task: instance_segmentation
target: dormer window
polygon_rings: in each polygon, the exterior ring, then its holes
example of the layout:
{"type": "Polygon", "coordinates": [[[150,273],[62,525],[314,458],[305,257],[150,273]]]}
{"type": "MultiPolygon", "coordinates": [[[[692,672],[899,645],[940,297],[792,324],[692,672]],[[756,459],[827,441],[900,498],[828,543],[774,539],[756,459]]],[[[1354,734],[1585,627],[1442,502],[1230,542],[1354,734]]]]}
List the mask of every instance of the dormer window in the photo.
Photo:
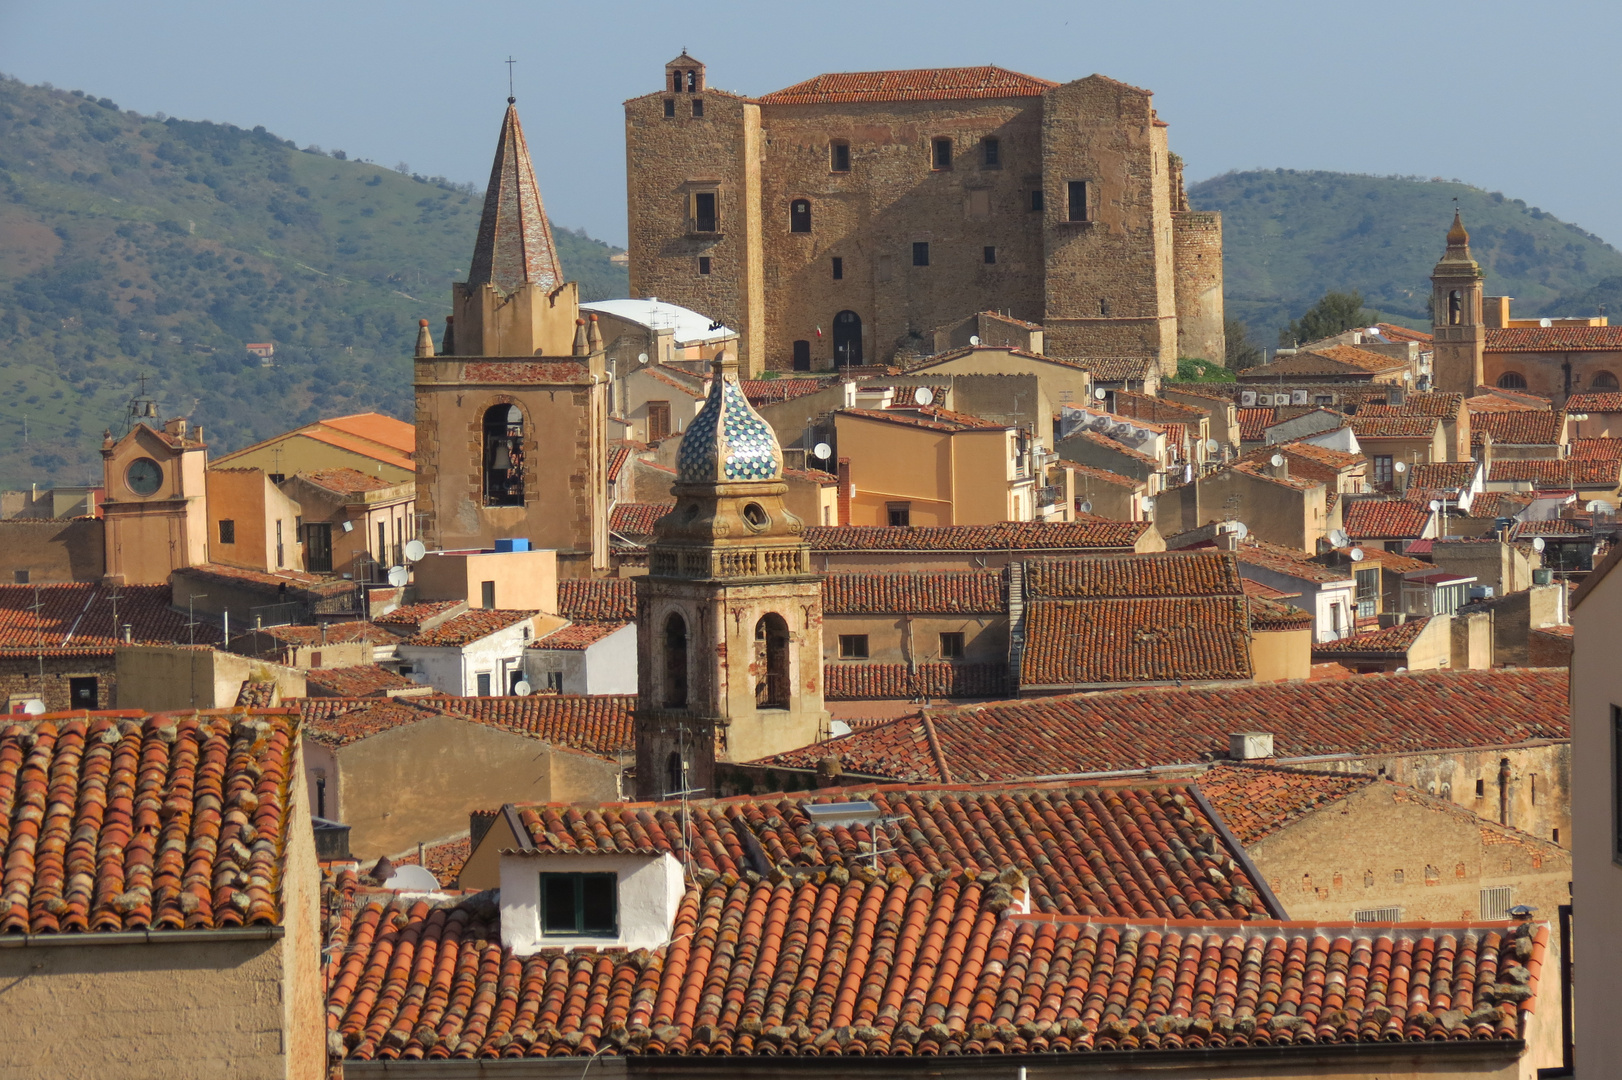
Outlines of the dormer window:
{"type": "Polygon", "coordinates": [[[618,936],[619,931],[617,874],[608,873],[541,873],[541,931],[543,937],[618,936]]]}

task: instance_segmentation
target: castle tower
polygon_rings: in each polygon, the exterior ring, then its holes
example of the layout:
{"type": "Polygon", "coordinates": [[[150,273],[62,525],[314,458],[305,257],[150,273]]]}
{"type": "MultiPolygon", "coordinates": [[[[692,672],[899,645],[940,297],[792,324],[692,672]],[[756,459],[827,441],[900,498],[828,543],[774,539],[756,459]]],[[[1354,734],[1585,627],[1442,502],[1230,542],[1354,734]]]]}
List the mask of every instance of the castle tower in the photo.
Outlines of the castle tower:
{"type": "Polygon", "coordinates": [[[809,744],[827,736],[829,717],[822,704],[821,580],[812,573],[801,521],[786,509],[781,450],[772,429],[745,400],[734,358],[724,354],[715,361],[707,401],[685,431],[678,460],[675,507],[656,525],[657,537],[649,546],[649,575],[637,579],[639,684],[635,734],[638,798],[661,798],[680,792],[713,793],[717,761],[747,761],[809,744]]]}
{"type": "Polygon", "coordinates": [[[508,98],[468,280],[453,285],[453,321],[447,327],[443,355],[436,355],[425,325],[419,329],[414,362],[418,510],[424,513],[423,536],[431,545],[447,549],[491,547],[498,538],[519,538],[558,552],[560,575],[583,576],[608,567],[607,440],[607,376],[601,333],[580,318],[576,283],[564,281],[513,99],[508,98]]]}
{"type": "Polygon", "coordinates": [[[1484,350],[1486,331],[1483,318],[1484,273],[1469,251],[1469,236],[1457,211],[1447,238],[1447,250],[1433,271],[1433,388],[1438,391],[1463,393],[1469,397],[1484,380],[1484,350]]]}

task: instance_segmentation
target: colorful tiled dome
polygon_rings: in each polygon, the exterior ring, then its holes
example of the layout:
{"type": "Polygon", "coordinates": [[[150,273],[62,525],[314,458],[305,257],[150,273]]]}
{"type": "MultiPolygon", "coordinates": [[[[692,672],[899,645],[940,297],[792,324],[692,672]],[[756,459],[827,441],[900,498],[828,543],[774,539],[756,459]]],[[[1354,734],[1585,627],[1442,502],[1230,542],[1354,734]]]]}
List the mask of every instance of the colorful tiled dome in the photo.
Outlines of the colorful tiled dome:
{"type": "Polygon", "coordinates": [[[719,483],[781,479],[783,455],[770,425],[747,402],[733,363],[718,363],[707,401],[683,434],[678,461],[678,480],[684,483],[719,483]]]}

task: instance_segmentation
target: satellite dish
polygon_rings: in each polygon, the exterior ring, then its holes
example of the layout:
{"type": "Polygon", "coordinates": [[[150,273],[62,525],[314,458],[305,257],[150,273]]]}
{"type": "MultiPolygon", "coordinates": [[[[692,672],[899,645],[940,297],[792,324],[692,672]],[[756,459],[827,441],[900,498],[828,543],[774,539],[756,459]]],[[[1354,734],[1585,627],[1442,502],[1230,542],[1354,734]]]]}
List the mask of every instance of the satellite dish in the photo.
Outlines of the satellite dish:
{"type": "Polygon", "coordinates": [[[513,685],[512,692],[514,696],[529,696],[532,692],[532,687],[527,680],[520,680],[513,685]]]}
{"type": "Polygon", "coordinates": [[[1107,397],[1107,391],[1103,388],[1099,387],[1094,389],[1093,395],[1095,400],[1102,401],[1107,397]]]}
{"type": "Polygon", "coordinates": [[[1243,522],[1237,521],[1230,521],[1228,531],[1238,539],[1242,540],[1248,537],[1249,532],[1248,527],[1243,522]]]}
{"type": "Polygon", "coordinates": [[[387,572],[387,580],[390,585],[397,588],[402,588],[407,584],[409,576],[407,568],[401,564],[390,568],[387,572]]]}
{"type": "Polygon", "coordinates": [[[405,543],[403,550],[404,557],[409,562],[415,562],[420,560],[426,555],[426,547],[420,539],[412,539],[405,543]]]}
{"type": "Polygon", "coordinates": [[[32,716],[43,715],[46,711],[46,707],[42,701],[38,699],[31,699],[24,704],[22,708],[22,713],[32,716]]]}
{"type": "Polygon", "coordinates": [[[832,455],[832,448],[827,442],[819,442],[814,447],[812,451],[814,457],[822,460],[826,460],[832,455]]]}
{"type": "Polygon", "coordinates": [[[928,406],[934,403],[934,393],[929,387],[918,387],[915,391],[913,396],[916,403],[921,406],[928,406]]]}
{"type": "Polygon", "coordinates": [[[1273,454],[1270,460],[1271,465],[1276,468],[1281,467],[1285,464],[1285,458],[1279,454],[1273,454]]]}
{"type": "Polygon", "coordinates": [[[1539,319],[1539,326],[1543,328],[1547,328],[1552,326],[1552,322],[1549,318],[1545,317],[1539,319]]]}
{"type": "Polygon", "coordinates": [[[1365,557],[1364,551],[1359,547],[1353,547],[1348,554],[1349,559],[1354,563],[1363,561],[1365,557]]]}
{"type": "Polygon", "coordinates": [[[1532,541],[1532,546],[1535,551],[1540,553],[1545,550],[1546,544],[1542,537],[1535,537],[1532,541]]]}
{"type": "Polygon", "coordinates": [[[1342,529],[1334,529],[1329,535],[1329,539],[1332,545],[1337,548],[1344,547],[1348,545],[1350,541],[1349,535],[1342,529]]]}
{"type": "Polygon", "coordinates": [[[391,876],[384,882],[383,887],[391,890],[417,892],[438,892],[441,886],[436,877],[424,867],[412,864],[397,866],[391,876]]]}
{"type": "Polygon", "coordinates": [[[1093,505],[1089,500],[1084,500],[1079,506],[1079,510],[1083,513],[1091,513],[1093,505]]]}
{"type": "Polygon", "coordinates": [[[1205,445],[1208,452],[1215,453],[1219,451],[1220,445],[1216,439],[1207,439],[1205,445]]]}
{"type": "Polygon", "coordinates": [[[846,736],[852,733],[852,728],[844,721],[835,719],[830,721],[829,732],[830,738],[838,738],[846,736]]]}
{"type": "Polygon", "coordinates": [[[982,340],[976,335],[971,335],[969,339],[969,346],[974,347],[979,346],[982,340]]]}
{"type": "Polygon", "coordinates": [[[645,352],[638,353],[637,359],[640,364],[646,364],[649,359],[649,355],[645,352]]]}
{"type": "Polygon", "coordinates": [[[1433,499],[1428,503],[1429,509],[1433,512],[1439,512],[1442,508],[1442,504],[1440,500],[1433,499]]]}
{"type": "Polygon", "coordinates": [[[1395,463],[1393,467],[1395,472],[1399,474],[1405,473],[1408,468],[1407,464],[1399,461],[1395,463]]]}

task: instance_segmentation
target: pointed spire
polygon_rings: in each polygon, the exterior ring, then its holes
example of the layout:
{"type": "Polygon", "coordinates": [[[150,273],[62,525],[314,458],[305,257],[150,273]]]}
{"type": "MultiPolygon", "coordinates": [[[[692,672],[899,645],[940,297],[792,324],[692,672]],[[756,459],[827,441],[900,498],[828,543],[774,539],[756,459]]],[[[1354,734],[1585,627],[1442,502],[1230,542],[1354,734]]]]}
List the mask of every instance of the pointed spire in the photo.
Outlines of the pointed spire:
{"type": "Polygon", "coordinates": [[[415,358],[433,358],[435,355],[433,343],[427,319],[420,319],[415,351],[415,358]]]}
{"type": "Polygon", "coordinates": [[[582,318],[576,318],[576,331],[572,347],[573,355],[579,357],[589,355],[589,351],[586,327],[586,320],[582,318]]]}
{"type": "Polygon", "coordinates": [[[593,354],[603,351],[603,338],[596,313],[590,313],[587,330],[587,343],[589,352],[593,354]]]}
{"type": "Polygon", "coordinates": [[[473,287],[491,283],[504,296],[529,283],[549,291],[564,283],[563,276],[513,98],[509,99],[488,187],[468,282],[473,287]]]}
{"type": "Polygon", "coordinates": [[[1469,235],[1462,223],[1462,219],[1459,211],[1456,207],[1454,221],[1447,237],[1448,249],[1461,248],[1468,254],[1469,235]]]}

